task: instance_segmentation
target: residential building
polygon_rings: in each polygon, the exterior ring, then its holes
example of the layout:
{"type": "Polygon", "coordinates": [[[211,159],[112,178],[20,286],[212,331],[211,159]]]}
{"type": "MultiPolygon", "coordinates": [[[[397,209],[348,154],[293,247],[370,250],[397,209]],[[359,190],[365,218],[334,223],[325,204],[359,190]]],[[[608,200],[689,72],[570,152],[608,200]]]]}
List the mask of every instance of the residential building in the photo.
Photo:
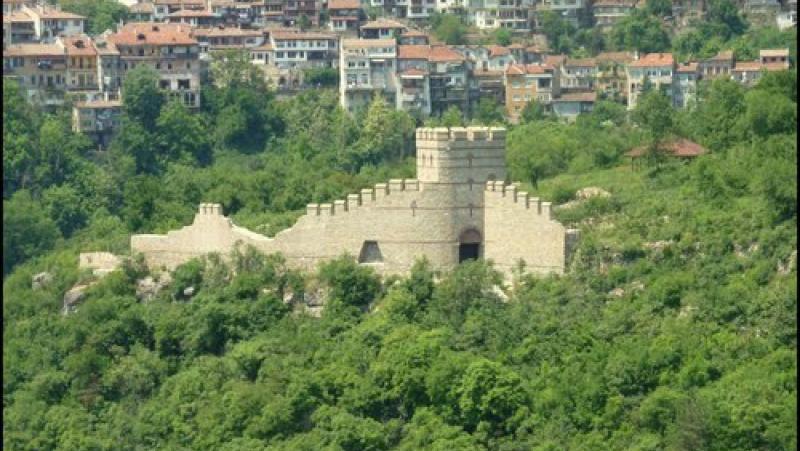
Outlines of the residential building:
{"type": "Polygon", "coordinates": [[[376,19],[378,20],[367,22],[360,27],[361,37],[365,39],[393,39],[398,36],[399,36],[409,28],[397,21],[381,18],[376,19]]]}
{"type": "Polygon", "coordinates": [[[170,23],[179,23],[189,25],[195,27],[211,27],[222,24],[224,19],[220,13],[216,13],[209,10],[189,10],[178,10],[167,15],[166,21],[170,23]]]}
{"type": "Polygon", "coordinates": [[[319,25],[319,20],[321,4],[321,0],[286,0],[283,5],[283,15],[284,19],[288,24],[296,26],[299,25],[303,17],[307,18],[310,25],[315,27],[319,25]]]}
{"type": "Polygon", "coordinates": [[[431,114],[430,73],[430,45],[399,45],[397,56],[397,67],[399,86],[400,91],[397,96],[397,108],[407,111],[415,110],[426,116],[431,114]]]}
{"type": "Polygon", "coordinates": [[[466,12],[467,21],[480,29],[493,29],[504,28],[518,32],[530,32],[529,21],[530,0],[469,0],[467,5],[466,12]]]}
{"type": "Polygon", "coordinates": [[[790,69],[790,63],[789,59],[790,53],[788,48],[784,49],[763,49],[759,51],[759,61],[763,64],[768,66],[773,64],[775,68],[790,69]]]}
{"type": "Polygon", "coordinates": [[[595,57],[597,65],[597,70],[595,82],[595,88],[597,92],[602,94],[605,98],[622,103],[627,103],[627,87],[626,66],[635,60],[633,52],[602,52],[595,57]]]}
{"type": "Polygon", "coordinates": [[[265,44],[265,35],[261,30],[253,29],[247,29],[236,27],[227,27],[219,24],[218,26],[206,28],[193,28],[192,35],[198,42],[201,58],[208,58],[209,53],[230,49],[242,49],[256,47],[265,44]]]}
{"type": "Polygon", "coordinates": [[[552,66],[545,64],[514,64],[506,68],[504,82],[506,99],[505,103],[507,115],[511,122],[518,122],[520,114],[527,104],[533,101],[549,106],[555,97],[560,95],[558,75],[558,70],[552,66]]]}
{"type": "Polygon", "coordinates": [[[283,10],[284,0],[264,0],[261,21],[266,24],[284,24],[284,8],[283,10]]]}
{"type": "Polygon", "coordinates": [[[361,108],[365,108],[376,94],[384,96],[389,104],[396,105],[397,101],[398,84],[395,73],[397,56],[397,45],[395,39],[343,39],[341,43],[340,58],[340,81],[339,85],[341,106],[351,112],[361,108]]]}
{"type": "Polygon", "coordinates": [[[524,49],[524,57],[521,63],[528,64],[533,64],[542,63],[544,58],[547,53],[541,48],[537,46],[529,46],[524,49]]]}
{"type": "Polygon", "coordinates": [[[272,64],[274,57],[274,50],[271,44],[267,43],[258,46],[250,48],[249,49],[251,63],[258,65],[265,65],[272,64]]]}
{"type": "Polygon", "coordinates": [[[776,21],[777,25],[780,30],[785,30],[797,26],[797,0],[786,0],[784,7],[780,13],[776,17],[776,21]]]}
{"type": "Polygon", "coordinates": [[[329,21],[328,26],[333,31],[343,33],[351,33],[357,35],[362,13],[359,0],[328,0],[329,21]]]}
{"type": "Polygon", "coordinates": [[[104,148],[108,146],[114,134],[119,131],[121,124],[122,103],[118,100],[114,101],[104,100],[90,100],[75,103],[72,112],[72,128],[74,132],[85,134],[91,138],[95,143],[104,148]]]}
{"type": "Polygon", "coordinates": [[[182,10],[190,10],[201,11],[206,9],[206,5],[205,0],[153,0],[154,8],[153,15],[153,19],[157,21],[164,21],[168,19],[169,14],[182,10]]]}
{"type": "Polygon", "coordinates": [[[9,45],[3,49],[3,74],[4,78],[16,79],[30,102],[45,105],[57,105],[63,103],[63,96],[67,81],[67,57],[63,48],[55,44],[26,43],[9,45]]]}
{"type": "Polygon", "coordinates": [[[699,64],[699,69],[703,78],[709,80],[721,77],[724,78],[728,78],[731,76],[732,70],[735,64],[735,60],[733,52],[729,50],[725,51],[721,51],[713,57],[702,61],[699,64]]]}
{"type": "Polygon", "coordinates": [[[129,7],[128,19],[133,22],[150,22],[154,21],[155,17],[155,5],[151,2],[140,2],[134,4],[129,7]]]}
{"type": "Polygon", "coordinates": [[[16,11],[20,11],[23,5],[32,6],[37,2],[30,0],[3,0],[3,15],[9,14],[16,11]]]}
{"type": "Polygon", "coordinates": [[[732,72],[732,78],[736,81],[744,85],[753,85],[758,81],[764,72],[781,71],[786,70],[790,67],[788,65],[779,61],[777,62],[764,62],[760,59],[755,61],[743,61],[737,62],[732,72]]]}
{"type": "Polygon", "coordinates": [[[113,42],[107,41],[107,35],[102,35],[94,38],[94,47],[97,52],[98,59],[97,64],[97,78],[100,91],[110,98],[115,99],[119,97],[119,91],[122,85],[122,79],[120,54],[113,42]]]}
{"type": "Polygon", "coordinates": [[[593,110],[597,95],[596,92],[562,92],[560,95],[552,100],[552,109],[554,114],[569,121],[573,121],[581,114],[589,113],[593,110]]]}
{"type": "Polygon", "coordinates": [[[64,48],[67,59],[67,75],[66,90],[73,92],[79,92],[85,94],[99,91],[97,62],[98,60],[98,54],[93,42],[88,36],[82,35],[76,36],[62,37],[57,39],[56,44],[64,48]]]}
{"type": "Polygon", "coordinates": [[[272,60],[265,65],[266,75],[277,87],[284,90],[301,88],[305,82],[305,73],[308,69],[317,68],[336,68],[338,64],[338,51],[339,39],[334,33],[306,32],[300,32],[296,30],[276,30],[269,33],[272,60]]]}
{"type": "Polygon", "coordinates": [[[626,69],[627,85],[628,109],[633,109],[637,104],[638,98],[642,91],[645,84],[648,82],[656,89],[662,90],[668,97],[672,98],[673,94],[673,85],[676,68],[674,59],[672,53],[651,53],[643,56],[629,64],[626,69]]]}
{"type": "Polygon", "coordinates": [[[417,30],[412,30],[410,29],[402,32],[399,38],[399,45],[426,45],[430,44],[429,36],[425,33],[421,31],[417,30]]]}
{"type": "Polygon", "coordinates": [[[7,45],[20,43],[33,42],[37,41],[36,31],[34,25],[34,20],[27,14],[19,10],[3,14],[3,44],[7,45]]]}
{"type": "Polygon", "coordinates": [[[188,107],[200,107],[200,81],[201,65],[199,59],[200,52],[198,42],[192,35],[192,28],[183,24],[153,23],[128,23],[106,38],[119,50],[122,76],[140,64],[145,64],[153,68],[159,75],[159,86],[167,91],[172,97],[181,99],[188,107]]]}
{"type": "Polygon", "coordinates": [[[777,0],[744,0],[744,11],[751,15],[767,15],[771,16],[776,15],[780,12],[781,6],[780,2],[777,0]]]}
{"type": "Polygon", "coordinates": [[[408,19],[412,21],[417,21],[427,19],[436,12],[436,0],[394,0],[394,8],[393,15],[398,18],[408,19]]]}
{"type": "Polygon", "coordinates": [[[557,14],[566,20],[572,25],[577,28],[584,21],[587,14],[587,4],[586,0],[542,0],[535,5],[535,12],[534,23],[536,28],[539,29],[539,24],[538,15],[545,11],[551,11],[557,14]]]}
{"type": "MultiPolygon", "coordinates": [[[[691,160],[708,152],[708,150],[699,144],[685,138],[681,138],[662,144],[659,149],[667,156],[682,160],[691,160]]],[[[630,157],[632,165],[636,165],[637,161],[647,154],[649,150],[644,146],[640,146],[626,152],[626,156],[630,157]]]]}
{"type": "Polygon", "coordinates": [[[596,60],[592,58],[572,59],[567,58],[558,68],[560,69],[560,87],[562,90],[575,91],[589,91],[594,89],[595,82],[598,70],[596,60]]]}
{"type": "Polygon", "coordinates": [[[55,7],[49,6],[30,6],[22,5],[21,12],[27,14],[33,21],[35,35],[35,39],[41,42],[53,42],[57,36],[66,36],[84,34],[86,18],[80,15],[63,11],[55,7]]]}
{"type": "Polygon", "coordinates": [[[468,78],[469,74],[464,56],[450,47],[443,45],[431,45],[430,50],[429,61],[430,67],[431,114],[440,115],[453,105],[463,111],[467,111],[469,104],[468,78]]]}
{"type": "Polygon", "coordinates": [[[699,63],[695,62],[688,62],[677,65],[676,72],[675,88],[673,94],[673,103],[676,108],[685,108],[696,103],[697,99],[697,82],[700,77],[699,63]]]}
{"type": "Polygon", "coordinates": [[[629,15],[634,10],[634,3],[630,0],[597,0],[592,5],[592,12],[596,26],[602,29],[610,29],[621,20],[629,15]]]}

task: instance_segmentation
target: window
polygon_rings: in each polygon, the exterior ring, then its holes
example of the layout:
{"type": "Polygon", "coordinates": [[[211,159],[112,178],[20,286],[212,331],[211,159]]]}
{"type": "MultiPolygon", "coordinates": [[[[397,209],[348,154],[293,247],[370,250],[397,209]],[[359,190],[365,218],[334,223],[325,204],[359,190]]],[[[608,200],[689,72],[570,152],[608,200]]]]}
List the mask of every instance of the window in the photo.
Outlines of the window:
{"type": "Polygon", "coordinates": [[[379,246],[377,241],[364,241],[359,255],[358,262],[361,263],[378,263],[383,261],[383,257],[379,246]]]}

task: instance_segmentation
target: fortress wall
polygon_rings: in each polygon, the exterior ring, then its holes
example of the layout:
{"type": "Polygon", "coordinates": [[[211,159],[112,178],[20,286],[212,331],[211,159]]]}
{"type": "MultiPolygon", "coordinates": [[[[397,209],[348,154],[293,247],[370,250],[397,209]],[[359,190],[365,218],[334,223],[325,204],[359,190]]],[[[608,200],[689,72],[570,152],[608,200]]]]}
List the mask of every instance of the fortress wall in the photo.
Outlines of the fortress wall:
{"type": "Polygon", "coordinates": [[[563,273],[565,268],[566,228],[551,218],[551,202],[541,202],[538,198],[529,196],[528,193],[519,191],[517,185],[505,185],[501,182],[487,182],[485,194],[485,258],[493,260],[497,268],[508,275],[520,259],[525,261],[527,271],[535,273],[563,273]]]}

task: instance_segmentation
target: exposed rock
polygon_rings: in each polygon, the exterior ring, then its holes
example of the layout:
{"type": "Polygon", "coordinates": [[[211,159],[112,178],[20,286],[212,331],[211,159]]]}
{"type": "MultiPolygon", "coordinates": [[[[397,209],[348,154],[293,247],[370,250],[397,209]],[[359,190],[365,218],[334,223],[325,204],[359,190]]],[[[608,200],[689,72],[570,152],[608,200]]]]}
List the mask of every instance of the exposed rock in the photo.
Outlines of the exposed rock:
{"type": "Polygon", "coordinates": [[[148,302],[154,298],[162,288],[166,286],[169,282],[168,278],[159,278],[158,280],[151,276],[147,276],[137,282],[136,291],[136,297],[143,302],[148,302]]]}
{"type": "Polygon", "coordinates": [[[195,293],[195,291],[196,291],[194,286],[190,286],[190,287],[185,288],[182,293],[184,297],[188,298],[192,297],[195,293]]]}
{"type": "Polygon", "coordinates": [[[310,316],[318,318],[321,317],[323,308],[322,306],[307,306],[305,310],[310,316]]]}
{"type": "Polygon", "coordinates": [[[635,281],[630,284],[632,290],[640,291],[644,290],[645,286],[641,281],[635,281]]]}
{"type": "Polygon", "coordinates": [[[620,298],[624,296],[625,295],[625,291],[622,287],[618,287],[608,292],[608,296],[615,298],[620,298]]]}
{"type": "Polygon", "coordinates": [[[682,307],[679,312],[678,317],[686,317],[692,314],[692,312],[696,311],[697,307],[689,305],[682,307]]]}
{"type": "Polygon", "coordinates": [[[307,291],[303,293],[303,301],[307,306],[312,307],[323,306],[327,301],[327,292],[321,288],[318,288],[313,290],[307,291]]]}
{"type": "Polygon", "coordinates": [[[797,251],[793,250],[789,257],[787,258],[785,262],[781,261],[778,262],[778,266],[777,271],[780,275],[785,275],[789,274],[792,270],[796,270],[797,251]]]}
{"type": "Polygon", "coordinates": [[[32,276],[32,289],[37,290],[42,288],[49,284],[53,280],[53,276],[47,272],[41,272],[32,276]]]}
{"type": "Polygon", "coordinates": [[[643,246],[648,249],[659,251],[661,251],[665,248],[674,242],[670,240],[659,240],[661,241],[647,242],[643,243],[643,246]]]}
{"type": "Polygon", "coordinates": [[[118,268],[122,262],[121,258],[108,252],[88,252],[79,254],[79,268],[84,269],[92,269],[95,275],[104,275],[118,268]]]}
{"type": "Polygon", "coordinates": [[[503,291],[501,287],[495,284],[492,288],[492,292],[496,295],[497,295],[499,299],[503,302],[507,302],[509,298],[507,294],[503,291]]]}
{"type": "Polygon", "coordinates": [[[595,197],[601,197],[606,198],[612,196],[609,192],[601,188],[597,187],[586,187],[576,191],[575,196],[577,200],[583,200],[595,197]]]}
{"type": "Polygon", "coordinates": [[[90,284],[79,284],[74,286],[69,290],[65,294],[63,300],[63,314],[66,315],[74,311],[79,303],[83,301],[85,297],[85,293],[87,289],[92,285],[90,284]]]}

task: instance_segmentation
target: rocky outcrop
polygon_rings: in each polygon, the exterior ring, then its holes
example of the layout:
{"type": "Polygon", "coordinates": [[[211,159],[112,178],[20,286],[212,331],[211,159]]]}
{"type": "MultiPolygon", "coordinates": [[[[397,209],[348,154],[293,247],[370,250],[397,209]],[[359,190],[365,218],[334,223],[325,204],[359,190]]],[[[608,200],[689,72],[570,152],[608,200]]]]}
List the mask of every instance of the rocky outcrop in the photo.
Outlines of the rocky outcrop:
{"type": "Polygon", "coordinates": [[[41,272],[34,275],[32,278],[31,286],[33,290],[38,290],[44,288],[53,281],[53,276],[48,272],[41,272]]]}

